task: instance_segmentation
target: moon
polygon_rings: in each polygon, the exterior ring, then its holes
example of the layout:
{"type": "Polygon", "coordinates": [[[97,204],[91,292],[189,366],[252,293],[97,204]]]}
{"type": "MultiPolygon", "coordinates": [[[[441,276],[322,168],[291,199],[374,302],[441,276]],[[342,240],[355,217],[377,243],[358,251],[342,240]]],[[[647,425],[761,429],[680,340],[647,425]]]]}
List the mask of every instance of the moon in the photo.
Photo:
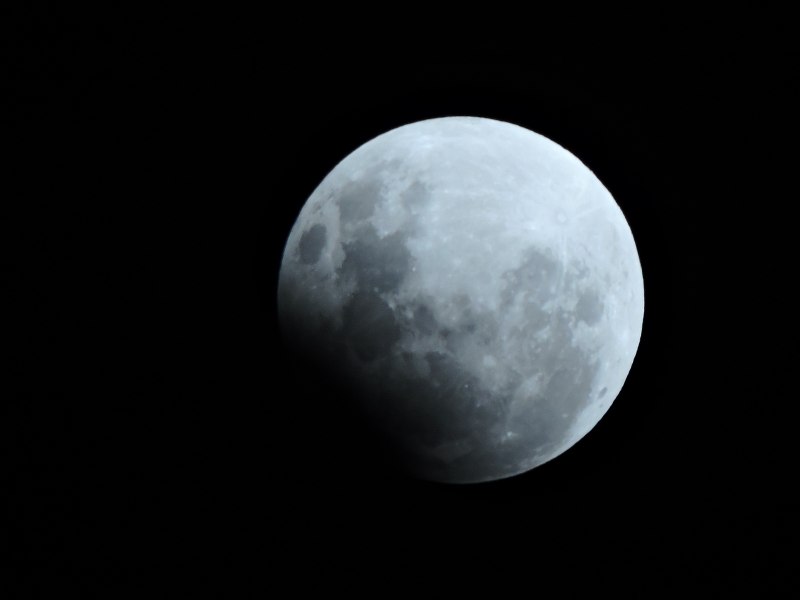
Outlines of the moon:
{"type": "Polygon", "coordinates": [[[598,423],[620,392],[632,366],[640,340],[644,310],[643,277],[634,238],[620,207],[596,176],[574,155],[548,138],[511,123],[476,117],[444,117],[412,123],[384,133],[353,151],[326,176],[304,205],[286,241],[278,282],[278,319],[286,343],[345,382],[368,422],[375,427],[405,469],[421,479],[451,483],[475,483],[516,476],[557,457],[581,439],[598,423]]]}

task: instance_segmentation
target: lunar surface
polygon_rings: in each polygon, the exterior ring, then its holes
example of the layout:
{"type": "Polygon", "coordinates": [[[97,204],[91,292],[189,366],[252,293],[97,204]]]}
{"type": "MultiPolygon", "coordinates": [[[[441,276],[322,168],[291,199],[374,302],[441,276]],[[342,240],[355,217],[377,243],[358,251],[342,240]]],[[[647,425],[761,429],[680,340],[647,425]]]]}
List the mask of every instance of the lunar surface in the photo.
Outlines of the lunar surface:
{"type": "Polygon", "coordinates": [[[288,344],[342,378],[366,415],[409,470],[422,479],[454,483],[482,482],[518,475],[560,455],[588,433],[603,416],[623,386],[637,351],[643,322],[644,294],[640,263],[631,230],[611,194],[580,160],[553,141],[516,125],[484,118],[450,117],[417,122],[382,134],[352,152],[323,180],[302,208],[285,246],[278,287],[278,307],[281,329],[288,344]]]}

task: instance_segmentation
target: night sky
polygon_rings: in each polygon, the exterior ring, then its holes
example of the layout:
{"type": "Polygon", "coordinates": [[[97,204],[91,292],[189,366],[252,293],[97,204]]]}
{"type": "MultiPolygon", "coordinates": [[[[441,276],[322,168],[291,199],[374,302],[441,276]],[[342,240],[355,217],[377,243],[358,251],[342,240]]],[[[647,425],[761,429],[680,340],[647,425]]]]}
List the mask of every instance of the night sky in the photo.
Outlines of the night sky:
{"type": "Polygon", "coordinates": [[[632,586],[641,593],[748,585],[765,592],[789,585],[798,556],[797,395],[789,381],[797,360],[793,208],[796,204],[798,52],[786,18],[701,17],[643,22],[611,49],[607,39],[574,30],[551,45],[534,35],[474,23],[491,33],[478,36],[466,25],[438,34],[435,28],[350,27],[319,37],[312,26],[266,14],[174,19],[26,16],[9,31],[0,69],[3,195],[0,204],[0,288],[6,309],[2,333],[3,496],[7,496],[14,584],[30,590],[63,580],[81,589],[109,590],[159,580],[205,592],[213,586],[265,594],[283,585],[318,593],[353,585],[378,592],[426,576],[449,587],[483,577],[523,581],[534,594],[541,579],[632,586]],[[275,294],[283,243],[302,205],[321,179],[352,150],[382,132],[421,119],[456,114],[507,120],[545,135],[578,156],[610,190],[628,220],[639,250],[645,285],[645,316],[641,345],[624,389],[600,424],[566,454],[520,477],[478,486],[448,486],[412,481],[389,468],[371,436],[337,389],[287,356],[276,331],[275,294]]]}

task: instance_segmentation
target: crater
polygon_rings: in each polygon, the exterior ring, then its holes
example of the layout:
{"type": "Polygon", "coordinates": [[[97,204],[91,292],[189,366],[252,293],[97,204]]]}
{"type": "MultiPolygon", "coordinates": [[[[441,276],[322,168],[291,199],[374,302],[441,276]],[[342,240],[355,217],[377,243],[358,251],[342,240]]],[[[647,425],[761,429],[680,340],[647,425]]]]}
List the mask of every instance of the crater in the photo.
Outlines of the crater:
{"type": "Polygon", "coordinates": [[[299,242],[298,249],[299,256],[302,263],[309,265],[316,263],[319,259],[327,241],[327,237],[326,228],[322,225],[316,224],[303,233],[299,242]]]}

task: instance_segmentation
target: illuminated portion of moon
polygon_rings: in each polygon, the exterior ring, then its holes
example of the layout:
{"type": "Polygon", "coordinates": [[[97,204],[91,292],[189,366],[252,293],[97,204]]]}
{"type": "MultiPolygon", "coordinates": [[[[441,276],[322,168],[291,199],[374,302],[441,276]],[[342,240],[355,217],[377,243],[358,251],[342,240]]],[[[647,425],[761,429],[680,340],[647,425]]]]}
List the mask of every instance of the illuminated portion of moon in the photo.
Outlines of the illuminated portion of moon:
{"type": "Polygon", "coordinates": [[[456,483],[488,481],[523,473],[563,453],[591,430],[618,395],[632,366],[642,330],[644,299],[642,273],[632,233],[618,205],[596,176],[570,152],[539,134],[508,123],[480,118],[454,117],[422,121],[394,129],[364,144],[339,163],[312,194],[300,213],[286,243],[277,293],[281,328],[288,342],[331,367],[349,383],[366,413],[410,471],[423,479],[456,483]]]}

